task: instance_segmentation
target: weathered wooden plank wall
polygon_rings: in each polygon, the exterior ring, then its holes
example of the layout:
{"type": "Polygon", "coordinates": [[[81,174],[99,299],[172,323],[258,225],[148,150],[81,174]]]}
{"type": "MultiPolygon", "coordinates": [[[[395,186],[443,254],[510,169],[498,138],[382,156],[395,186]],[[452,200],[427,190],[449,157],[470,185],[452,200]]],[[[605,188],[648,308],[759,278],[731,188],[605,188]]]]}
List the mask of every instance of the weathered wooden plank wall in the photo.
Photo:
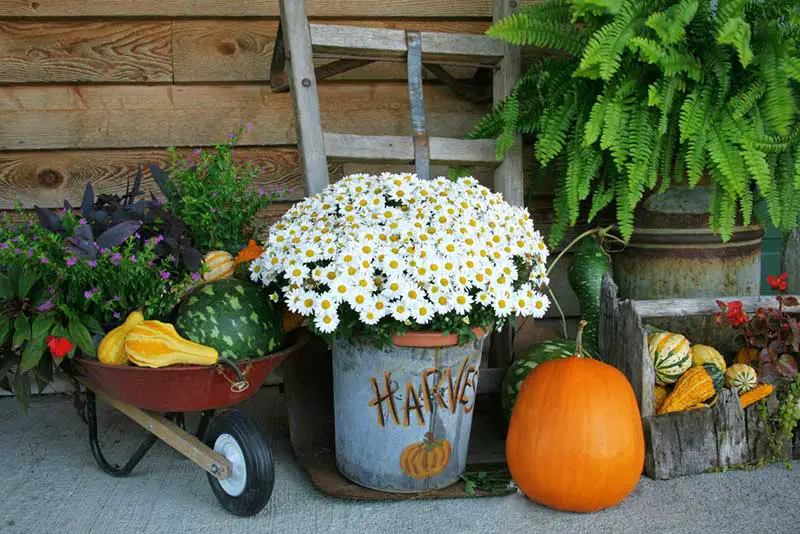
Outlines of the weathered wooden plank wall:
{"type": "MultiPolygon", "coordinates": [[[[0,0],[0,203],[18,199],[25,206],[59,206],[64,197],[77,204],[89,178],[98,193],[120,192],[141,162],[167,160],[166,146],[212,146],[245,123],[253,123],[253,131],[243,137],[239,157],[255,160],[264,170],[258,186],[285,192],[284,201],[263,215],[271,220],[305,194],[299,169],[290,96],[270,92],[269,67],[278,25],[278,0],[0,0]]],[[[364,134],[406,135],[410,129],[405,64],[377,63],[341,75],[320,85],[320,98],[326,130],[364,134]]],[[[364,0],[305,0],[310,17],[318,22],[443,32],[482,33],[491,23],[492,0],[403,0],[376,3],[364,0]]],[[[488,108],[463,101],[444,86],[432,82],[424,90],[431,134],[461,137],[488,108]]],[[[551,195],[545,187],[530,206],[538,226],[546,235],[552,219],[551,195]]],[[[557,295],[568,315],[576,314],[577,304],[561,268],[553,277],[557,295]]],[[[330,162],[332,177],[361,168],[330,162]]],[[[452,67],[451,72],[460,78],[472,77],[474,69],[452,67]]],[[[149,173],[145,174],[145,190],[156,190],[149,173]]],[[[489,186],[492,174],[475,169],[489,186]]]]}

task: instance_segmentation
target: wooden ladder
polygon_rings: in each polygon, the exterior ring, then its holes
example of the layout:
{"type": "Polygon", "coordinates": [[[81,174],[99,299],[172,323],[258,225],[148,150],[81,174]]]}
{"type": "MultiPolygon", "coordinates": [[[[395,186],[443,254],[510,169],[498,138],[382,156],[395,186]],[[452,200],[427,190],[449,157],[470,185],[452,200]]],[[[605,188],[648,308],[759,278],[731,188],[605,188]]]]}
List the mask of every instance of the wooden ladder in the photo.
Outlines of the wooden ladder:
{"type": "MultiPolygon", "coordinates": [[[[310,24],[305,13],[305,0],[280,0],[281,21],[275,45],[270,72],[272,90],[278,92],[290,90],[293,96],[298,146],[308,196],[322,191],[329,183],[327,157],[344,161],[414,164],[419,178],[430,179],[430,163],[450,165],[487,166],[494,168],[494,187],[512,205],[523,205],[523,171],[521,145],[519,138],[501,161],[496,158],[496,141],[432,137],[427,134],[422,82],[423,67],[451,87],[458,94],[475,102],[489,100],[474,87],[457,81],[445,70],[444,65],[474,66],[491,72],[493,77],[492,99],[496,105],[513,90],[520,76],[520,53],[518,48],[484,35],[475,35],[316,24],[310,24]],[[319,80],[368,64],[375,61],[407,62],[411,121],[411,131],[409,136],[372,136],[323,132],[317,86],[319,80]],[[314,57],[335,60],[314,68],[314,57]]],[[[490,366],[498,368],[498,373],[481,374],[482,388],[499,389],[502,371],[512,360],[511,328],[506,328],[504,334],[493,336],[490,366]]],[[[494,0],[493,17],[496,21],[518,11],[518,0],[494,0]]]]}

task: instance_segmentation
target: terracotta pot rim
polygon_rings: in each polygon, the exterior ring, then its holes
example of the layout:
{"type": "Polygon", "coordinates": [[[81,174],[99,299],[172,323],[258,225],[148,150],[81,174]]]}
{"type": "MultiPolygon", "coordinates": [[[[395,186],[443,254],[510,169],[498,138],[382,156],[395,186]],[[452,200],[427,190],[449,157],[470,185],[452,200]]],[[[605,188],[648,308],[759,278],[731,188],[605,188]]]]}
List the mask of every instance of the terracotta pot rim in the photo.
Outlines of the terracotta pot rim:
{"type": "MultiPolygon", "coordinates": [[[[433,330],[423,330],[421,331],[410,331],[404,334],[393,336],[393,344],[396,346],[422,348],[445,347],[454,346],[458,345],[458,335],[454,334],[444,334],[441,332],[433,330]]],[[[485,336],[491,331],[492,327],[491,325],[485,328],[481,327],[475,327],[472,330],[479,339],[485,336]]]]}

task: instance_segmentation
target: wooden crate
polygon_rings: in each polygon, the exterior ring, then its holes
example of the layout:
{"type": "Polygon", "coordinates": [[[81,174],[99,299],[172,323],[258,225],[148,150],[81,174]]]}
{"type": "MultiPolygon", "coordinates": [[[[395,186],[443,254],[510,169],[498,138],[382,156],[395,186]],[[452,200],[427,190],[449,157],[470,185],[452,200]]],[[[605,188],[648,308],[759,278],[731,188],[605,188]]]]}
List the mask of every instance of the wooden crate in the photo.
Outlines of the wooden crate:
{"type": "MultiPolygon", "coordinates": [[[[610,275],[605,275],[601,293],[600,352],[606,362],[621,370],[631,382],[642,415],[646,446],[645,453],[645,474],[656,479],[665,479],[753,463],[768,452],[768,445],[763,423],[758,416],[755,404],[743,410],[735,393],[726,389],[712,408],[656,415],[654,401],[654,369],[648,352],[647,333],[642,325],[645,318],[710,315],[718,308],[714,299],[684,299],[641,301],[619,300],[617,288],[610,275]]],[[[788,443],[781,459],[800,458],[800,436],[796,435],[792,443],[788,443]]],[[[741,298],[747,311],[771,304],[756,297],[741,298]]],[[[767,398],[768,411],[773,414],[779,405],[774,393],[767,398]]],[[[691,332],[680,332],[693,342],[700,343],[704,340],[694,338],[691,332]]]]}

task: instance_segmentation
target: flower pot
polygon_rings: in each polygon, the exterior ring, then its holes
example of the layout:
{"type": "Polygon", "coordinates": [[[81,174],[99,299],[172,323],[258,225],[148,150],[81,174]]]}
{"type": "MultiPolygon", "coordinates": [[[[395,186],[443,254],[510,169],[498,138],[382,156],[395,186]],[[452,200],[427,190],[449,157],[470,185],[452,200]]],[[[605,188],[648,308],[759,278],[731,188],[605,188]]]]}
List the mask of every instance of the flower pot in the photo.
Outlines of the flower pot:
{"type": "Polygon", "coordinates": [[[465,467],[483,343],[486,333],[482,330],[478,338],[462,346],[457,346],[457,340],[437,332],[416,332],[397,337],[396,344],[381,348],[337,339],[333,344],[333,373],[336,462],[341,474],[355,483],[378,491],[413,493],[447,487],[458,480],[465,467]],[[408,346],[416,341],[421,346],[408,346]]]}
{"type": "MultiPolygon", "coordinates": [[[[760,295],[762,229],[758,226],[737,226],[729,242],[723,242],[720,236],[711,232],[708,217],[708,190],[699,186],[693,189],[673,187],[646,200],[637,212],[633,236],[624,251],[613,255],[614,278],[623,297],[639,300],[656,299],[760,295]]],[[[657,320],[649,321],[662,328],[679,332],[685,331],[702,332],[702,338],[716,347],[724,349],[733,348],[733,336],[725,329],[720,329],[711,316],[657,320]]]]}

